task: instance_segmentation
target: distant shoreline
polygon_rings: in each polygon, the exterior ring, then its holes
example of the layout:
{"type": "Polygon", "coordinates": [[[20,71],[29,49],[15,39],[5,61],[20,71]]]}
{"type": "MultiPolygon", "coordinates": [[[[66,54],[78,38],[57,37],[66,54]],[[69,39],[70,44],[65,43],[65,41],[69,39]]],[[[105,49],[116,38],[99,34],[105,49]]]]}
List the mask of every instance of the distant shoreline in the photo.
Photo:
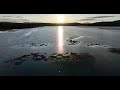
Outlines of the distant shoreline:
{"type": "Polygon", "coordinates": [[[108,22],[110,23],[105,22],[101,22],[97,23],[99,22],[95,23],[89,24],[73,23],[28,23],[30,22],[26,23],[19,23],[5,22],[0,22],[0,31],[6,31],[14,29],[19,29],[34,28],[46,26],[76,26],[80,27],[78,26],[83,27],[96,27],[100,29],[107,29],[111,30],[115,29],[116,30],[120,30],[120,23],[119,25],[120,21],[115,21],[117,22],[108,22]]]}
{"type": "MultiPolygon", "coordinates": [[[[117,26],[118,27],[114,26],[75,26],[78,27],[91,28],[91,27],[100,29],[103,30],[101,29],[105,30],[103,29],[107,30],[105,29],[110,30],[120,30],[120,25],[119,27],[117,26]]],[[[15,29],[27,29],[34,28],[43,27],[47,27],[45,26],[39,26],[35,27],[28,27],[22,28],[24,27],[13,28],[11,28],[7,29],[9,28],[5,29],[4,27],[4,29],[0,27],[0,31],[11,31],[15,29]]],[[[56,26],[62,26],[60,25],[53,25],[56,26]]],[[[50,25],[49,27],[51,27],[50,25]]]]}

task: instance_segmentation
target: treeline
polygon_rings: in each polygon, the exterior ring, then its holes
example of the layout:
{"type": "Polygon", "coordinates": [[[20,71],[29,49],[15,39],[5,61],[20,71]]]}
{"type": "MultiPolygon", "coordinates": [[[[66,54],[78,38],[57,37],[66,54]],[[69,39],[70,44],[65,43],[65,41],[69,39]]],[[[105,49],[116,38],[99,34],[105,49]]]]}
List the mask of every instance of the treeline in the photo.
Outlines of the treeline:
{"type": "Polygon", "coordinates": [[[120,26],[120,20],[116,20],[118,21],[105,22],[98,22],[90,24],[85,24],[83,25],[92,26],[120,26]]]}
{"type": "Polygon", "coordinates": [[[18,29],[31,28],[39,27],[48,26],[78,26],[82,24],[79,23],[62,23],[64,24],[58,23],[28,23],[30,22],[26,23],[20,23],[6,22],[0,22],[0,31],[9,30],[14,29],[18,29]]]}
{"type": "Polygon", "coordinates": [[[19,29],[28,28],[32,28],[39,27],[41,25],[38,23],[18,23],[4,22],[0,22],[0,30],[4,30],[15,29],[19,29]]]}

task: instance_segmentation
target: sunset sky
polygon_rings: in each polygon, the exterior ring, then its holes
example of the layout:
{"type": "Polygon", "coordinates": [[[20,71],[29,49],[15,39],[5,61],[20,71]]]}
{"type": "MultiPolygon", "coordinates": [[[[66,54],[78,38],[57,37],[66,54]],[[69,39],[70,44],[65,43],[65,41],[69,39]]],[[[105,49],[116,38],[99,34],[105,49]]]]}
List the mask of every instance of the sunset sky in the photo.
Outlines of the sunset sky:
{"type": "Polygon", "coordinates": [[[51,23],[60,23],[60,22],[64,23],[68,23],[77,22],[84,23],[88,22],[89,23],[103,21],[109,21],[120,20],[120,14],[0,14],[0,22],[4,21],[13,22],[36,22],[51,23]]]}

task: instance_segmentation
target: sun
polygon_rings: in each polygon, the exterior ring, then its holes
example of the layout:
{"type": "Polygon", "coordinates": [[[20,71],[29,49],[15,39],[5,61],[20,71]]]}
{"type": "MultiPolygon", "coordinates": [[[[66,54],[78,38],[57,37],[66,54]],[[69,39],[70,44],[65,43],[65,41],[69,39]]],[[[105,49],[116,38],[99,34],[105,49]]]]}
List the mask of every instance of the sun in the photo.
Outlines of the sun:
{"type": "Polygon", "coordinates": [[[59,15],[61,16],[57,16],[57,23],[64,23],[65,22],[65,18],[64,15],[59,15]]]}

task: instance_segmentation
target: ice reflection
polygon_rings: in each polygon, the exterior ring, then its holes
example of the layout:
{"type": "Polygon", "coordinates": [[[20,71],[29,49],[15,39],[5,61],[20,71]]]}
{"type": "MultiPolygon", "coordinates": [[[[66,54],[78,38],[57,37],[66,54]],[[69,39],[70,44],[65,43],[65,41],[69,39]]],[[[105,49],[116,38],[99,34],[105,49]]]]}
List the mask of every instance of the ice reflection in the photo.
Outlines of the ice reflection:
{"type": "Polygon", "coordinates": [[[58,26],[58,53],[63,53],[64,51],[63,44],[64,46],[63,33],[63,26],[58,26]]]}

